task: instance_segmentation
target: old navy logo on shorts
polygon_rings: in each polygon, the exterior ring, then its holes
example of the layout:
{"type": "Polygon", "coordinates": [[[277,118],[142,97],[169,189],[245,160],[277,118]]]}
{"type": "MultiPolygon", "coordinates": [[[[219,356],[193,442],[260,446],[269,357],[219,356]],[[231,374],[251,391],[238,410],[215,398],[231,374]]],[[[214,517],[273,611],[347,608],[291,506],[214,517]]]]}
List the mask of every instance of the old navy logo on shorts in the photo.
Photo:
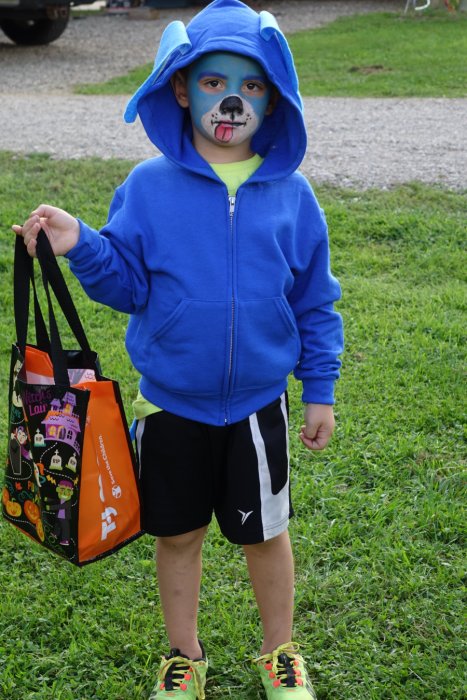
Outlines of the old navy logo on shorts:
{"type": "Polygon", "coordinates": [[[244,525],[249,516],[253,513],[253,511],[245,512],[244,512],[239,509],[237,509],[238,511],[242,516],[242,520],[241,524],[244,525]]]}

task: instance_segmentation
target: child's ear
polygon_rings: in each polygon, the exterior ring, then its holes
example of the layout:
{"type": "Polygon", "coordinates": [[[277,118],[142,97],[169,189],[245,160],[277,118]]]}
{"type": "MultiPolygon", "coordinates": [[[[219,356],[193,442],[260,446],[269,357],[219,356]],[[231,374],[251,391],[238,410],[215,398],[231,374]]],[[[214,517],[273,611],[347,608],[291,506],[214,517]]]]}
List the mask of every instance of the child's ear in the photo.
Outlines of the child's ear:
{"type": "Polygon", "coordinates": [[[187,84],[186,73],[181,71],[176,71],[171,78],[171,82],[172,88],[174,92],[175,97],[179,105],[183,108],[189,107],[187,84]]]}
{"type": "Polygon", "coordinates": [[[265,115],[270,115],[274,110],[279,99],[279,93],[276,87],[272,86],[271,96],[267,107],[265,113],[265,115]]]}

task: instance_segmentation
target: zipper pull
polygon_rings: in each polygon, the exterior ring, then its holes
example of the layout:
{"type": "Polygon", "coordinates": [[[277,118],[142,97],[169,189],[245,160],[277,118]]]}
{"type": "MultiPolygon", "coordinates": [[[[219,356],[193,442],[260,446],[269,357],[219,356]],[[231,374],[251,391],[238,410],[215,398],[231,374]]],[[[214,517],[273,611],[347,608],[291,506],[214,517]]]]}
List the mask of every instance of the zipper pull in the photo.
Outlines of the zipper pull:
{"type": "Polygon", "coordinates": [[[235,209],[236,200],[236,196],[235,195],[233,196],[229,196],[229,214],[231,218],[233,217],[235,209]]]}

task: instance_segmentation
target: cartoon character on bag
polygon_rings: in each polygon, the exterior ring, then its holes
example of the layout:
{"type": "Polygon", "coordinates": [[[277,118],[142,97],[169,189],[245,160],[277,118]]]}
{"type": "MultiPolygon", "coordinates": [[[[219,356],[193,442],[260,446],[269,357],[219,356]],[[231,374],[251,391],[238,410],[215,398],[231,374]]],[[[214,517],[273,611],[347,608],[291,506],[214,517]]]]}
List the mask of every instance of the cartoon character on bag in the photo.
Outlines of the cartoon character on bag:
{"type": "Polygon", "coordinates": [[[22,477],[22,463],[23,459],[32,460],[32,456],[29,450],[25,446],[28,440],[27,434],[23,426],[19,426],[11,433],[9,449],[10,460],[13,474],[18,477],[22,477]]]}
{"type": "Polygon", "coordinates": [[[13,371],[13,375],[12,380],[13,388],[11,398],[12,404],[17,408],[22,408],[23,404],[20,395],[16,391],[16,382],[23,363],[18,359],[15,364],[13,371]]]}
{"type": "Polygon", "coordinates": [[[45,507],[47,511],[54,511],[57,513],[54,527],[53,536],[60,539],[60,544],[67,546],[70,542],[70,528],[71,510],[72,506],[71,501],[74,491],[74,483],[67,479],[62,479],[58,484],[56,490],[59,500],[55,501],[49,498],[45,498],[46,503],[45,507]]]}

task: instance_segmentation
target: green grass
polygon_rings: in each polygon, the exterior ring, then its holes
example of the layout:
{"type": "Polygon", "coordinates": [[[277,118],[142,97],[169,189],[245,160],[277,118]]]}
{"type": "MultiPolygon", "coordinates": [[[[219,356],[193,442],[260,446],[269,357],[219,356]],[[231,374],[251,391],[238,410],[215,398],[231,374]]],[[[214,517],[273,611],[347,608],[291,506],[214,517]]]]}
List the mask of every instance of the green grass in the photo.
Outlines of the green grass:
{"type": "Polygon", "coordinates": [[[299,33],[290,37],[291,48],[295,57],[303,94],[311,96],[402,97],[459,97],[467,95],[467,15],[433,14],[410,16],[383,13],[338,19],[333,23],[314,31],[299,33]]]}
{"type": "MultiPolygon", "coordinates": [[[[324,27],[295,34],[289,37],[300,80],[301,91],[304,96],[403,97],[462,97],[467,95],[467,15],[463,13],[432,12],[413,15],[382,13],[341,18],[324,27]]],[[[127,75],[113,78],[104,83],[79,85],[75,92],[87,94],[132,94],[151,72],[152,63],[130,71],[127,75]]]]}
{"type": "MultiPolygon", "coordinates": [[[[330,225],[334,269],[343,286],[343,299],[339,306],[345,320],[346,340],[343,374],[337,388],[337,429],[331,445],[323,454],[308,454],[296,437],[301,415],[298,384],[291,383],[291,455],[296,516],[291,527],[297,562],[297,597],[296,636],[302,643],[320,700],[458,700],[465,695],[465,666],[462,661],[462,599],[465,451],[463,363],[465,359],[465,266],[462,259],[467,208],[465,195],[413,183],[386,191],[355,192],[324,187],[316,188],[330,225]]],[[[153,569],[153,541],[147,536],[108,559],[79,570],[43,551],[2,521],[0,557],[1,584],[0,669],[0,699],[11,700],[144,700],[149,694],[164,641],[163,625],[153,569]]],[[[0,153],[0,307],[3,321],[0,366],[2,402],[0,428],[7,435],[6,397],[10,342],[14,339],[11,290],[13,236],[8,230],[43,199],[65,207],[97,226],[103,223],[111,193],[128,171],[130,163],[100,160],[61,162],[39,155],[25,158],[0,153]]],[[[208,689],[211,700],[259,700],[262,695],[244,660],[256,653],[260,642],[258,620],[241,551],[224,541],[214,525],[205,544],[205,570],[201,606],[201,630],[212,664],[208,689]]],[[[137,379],[122,348],[126,317],[88,301],[65,269],[93,346],[100,352],[104,370],[120,379],[127,406],[134,395],[137,379]]]]}

